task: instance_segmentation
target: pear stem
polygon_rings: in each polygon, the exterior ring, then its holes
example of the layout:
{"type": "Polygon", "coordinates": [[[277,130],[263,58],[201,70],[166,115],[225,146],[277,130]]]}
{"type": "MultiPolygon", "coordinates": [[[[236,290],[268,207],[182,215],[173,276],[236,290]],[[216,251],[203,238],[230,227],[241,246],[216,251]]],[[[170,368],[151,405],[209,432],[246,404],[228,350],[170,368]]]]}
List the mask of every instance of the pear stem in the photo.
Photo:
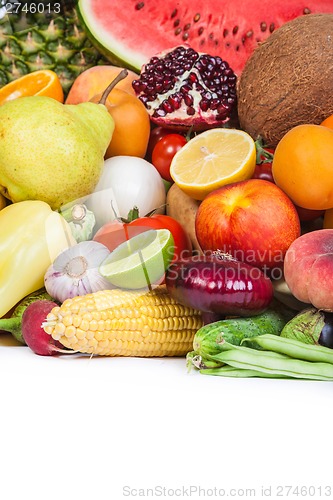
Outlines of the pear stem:
{"type": "Polygon", "coordinates": [[[108,86],[104,91],[102,95],[100,101],[99,99],[99,104],[101,104],[105,105],[107,97],[112,90],[117,84],[120,81],[124,79],[125,79],[128,74],[128,71],[125,69],[123,69],[117,76],[108,86]]]}

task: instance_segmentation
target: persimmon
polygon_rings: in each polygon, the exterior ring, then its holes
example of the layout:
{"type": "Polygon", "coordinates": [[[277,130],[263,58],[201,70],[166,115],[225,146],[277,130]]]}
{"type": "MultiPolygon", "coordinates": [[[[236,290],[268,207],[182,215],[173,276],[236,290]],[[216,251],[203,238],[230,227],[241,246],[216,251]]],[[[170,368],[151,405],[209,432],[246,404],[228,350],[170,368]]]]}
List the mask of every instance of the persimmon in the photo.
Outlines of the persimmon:
{"type": "Polygon", "coordinates": [[[324,210],[333,207],[333,130],[325,126],[310,124],[303,124],[292,128],[280,140],[276,148],[272,164],[272,172],[275,183],[287,194],[294,203],[300,207],[313,210],[324,210]]]}
{"type": "MultiPolygon", "coordinates": [[[[150,134],[150,119],[147,110],[141,101],[135,96],[123,90],[113,87],[106,100],[105,104],[115,123],[115,127],[112,138],[105,155],[105,159],[115,156],[123,155],[144,158],[148,145],[150,134]]],[[[99,102],[103,94],[101,93],[94,96],[89,100],[92,102],[99,102]]],[[[122,79],[122,71],[110,85],[116,84],[122,79]]]]}

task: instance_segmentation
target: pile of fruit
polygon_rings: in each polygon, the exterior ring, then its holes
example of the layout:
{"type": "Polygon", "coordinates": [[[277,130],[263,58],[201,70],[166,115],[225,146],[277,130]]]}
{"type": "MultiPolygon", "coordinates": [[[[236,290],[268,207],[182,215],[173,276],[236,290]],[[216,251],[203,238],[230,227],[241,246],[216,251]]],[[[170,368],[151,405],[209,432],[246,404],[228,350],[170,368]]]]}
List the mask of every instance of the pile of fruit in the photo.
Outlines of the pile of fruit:
{"type": "MultiPolygon", "coordinates": [[[[333,292],[332,287],[333,221],[333,102],[333,80],[327,68],[333,67],[333,14],[326,1],[319,2],[319,13],[299,11],[300,1],[290,2],[296,10],[279,12],[277,24],[268,33],[261,19],[262,43],[249,46],[245,37],[240,57],[227,51],[214,30],[215,46],[197,42],[192,25],[182,26],[177,8],[171,12],[174,31],[182,27],[182,39],[173,45],[166,29],[163,45],[147,56],[144,44],[140,55],[119,42],[123,25],[106,35],[105,21],[111,16],[107,8],[102,20],[98,2],[80,1],[69,17],[51,19],[46,27],[23,28],[17,35],[24,50],[9,62],[9,53],[16,42],[3,19],[0,25],[5,46],[0,64],[0,75],[7,75],[0,88],[0,291],[0,327],[40,355],[70,355],[76,352],[104,356],[184,356],[189,367],[211,375],[238,377],[270,377],[333,380],[333,292]],[[60,63],[60,53],[74,58],[74,51],[66,45],[74,40],[66,30],[70,28],[81,41],[75,54],[96,54],[93,62],[86,61],[68,77],[60,63]],[[40,57],[53,47],[53,66],[40,57]],[[55,41],[45,49],[46,37],[55,41]]],[[[206,11],[192,14],[202,42],[207,22],[206,11]]],[[[149,1],[136,6],[137,12],[149,14],[149,1]]],[[[123,7],[112,12],[121,21],[123,7]]],[[[225,26],[222,38],[228,39],[230,29],[225,26]]],[[[171,8],[173,2],[164,2],[165,8],[171,8]]]]}

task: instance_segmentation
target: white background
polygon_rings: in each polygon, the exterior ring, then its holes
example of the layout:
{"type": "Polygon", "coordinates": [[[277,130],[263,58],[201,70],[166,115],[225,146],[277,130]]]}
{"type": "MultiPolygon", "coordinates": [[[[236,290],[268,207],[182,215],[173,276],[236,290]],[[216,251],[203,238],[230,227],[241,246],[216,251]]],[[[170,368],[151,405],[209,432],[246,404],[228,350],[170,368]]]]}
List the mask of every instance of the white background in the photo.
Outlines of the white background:
{"type": "Polygon", "coordinates": [[[201,375],[197,372],[187,372],[184,359],[94,358],[76,355],[53,358],[36,356],[26,347],[16,345],[9,335],[0,334],[1,433],[0,442],[0,498],[4,500],[68,500],[120,500],[124,498],[224,498],[213,494],[214,488],[230,493],[231,488],[244,490],[235,498],[264,498],[262,488],[272,487],[269,498],[331,498],[324,493],[324,485],[333,485],[332,462],[333,382],[257,379],[228,379],[201,375]],[[276,495],[278,485],[323,487],[321,497],[318,488],[316,496],[276,495]],[[180,496],[178,488],[201,487],[201,493],[180,496]],[[158,488],[165,496],[143,496],[141,489],[158,488]],[[123,496],[125,486],[133,491],[131,496],[123,496]],[[245,489],[255,489],[256,495],[246,494],[245,489]]]}

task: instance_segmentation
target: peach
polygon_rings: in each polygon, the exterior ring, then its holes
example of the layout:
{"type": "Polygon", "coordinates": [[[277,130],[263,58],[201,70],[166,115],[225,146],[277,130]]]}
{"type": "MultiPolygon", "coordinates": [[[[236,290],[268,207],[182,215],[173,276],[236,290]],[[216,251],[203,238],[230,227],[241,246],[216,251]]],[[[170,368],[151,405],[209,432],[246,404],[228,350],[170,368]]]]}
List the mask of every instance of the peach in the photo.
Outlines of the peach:
{"type": "Polygon", "coordinates": [[[233,256],[239,260],[268,271],[275,278],[281,277],[284,257],[291,243],[300,235],[300,222],[295,206],[283,191],[271,182],[259,179],[252,179],[227,185],[212,192],[202,201],[198,209],[195,222],[196,235],[203,252],[220,250],[233,256]]]}
{"type": "MultiPolygon", "coordinates": [[[[83,102],[88,102],[91,98],[97,94],[102,93],[115,77],[120,73],[123,68],[110,65],[96,65],[82,72],[75,80],[67,96],[65,103],[68,104],[77,104],[83,102]]],[[[117,85],[117,89],[123,90],[135,96],[135,93],[132,87],[132,81],[138,78],[139,75],[129,70],[126,78],[120,81],[117,85]]]]}
{"type": "Polygon", "coordinates": [[[333,310],[333,229],[319,229],[302,235],[291,244],[285,255],[284,268],[284,272],[285,280],[292,294],[300,301],[311,304],[318,309],[333,310]]]}

